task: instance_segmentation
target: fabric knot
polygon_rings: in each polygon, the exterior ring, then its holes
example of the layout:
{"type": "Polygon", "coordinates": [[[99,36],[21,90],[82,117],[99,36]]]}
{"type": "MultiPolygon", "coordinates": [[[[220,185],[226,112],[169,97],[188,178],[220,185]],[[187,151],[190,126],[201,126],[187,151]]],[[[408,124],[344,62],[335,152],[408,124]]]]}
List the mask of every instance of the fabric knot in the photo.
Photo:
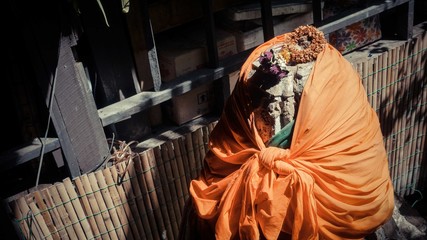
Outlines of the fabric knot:
{"type": "Polygon", "coordinates": [[[295,168],[289,163],[288,162],[290,154],[290,150],[289,149],[285,149],[274,147],[268,147],[261,150],[259,155],[260,161],[265,168],[272,170],[278,174],[283,175],[288,175],[293,172],[294,172],[295,168]]]}

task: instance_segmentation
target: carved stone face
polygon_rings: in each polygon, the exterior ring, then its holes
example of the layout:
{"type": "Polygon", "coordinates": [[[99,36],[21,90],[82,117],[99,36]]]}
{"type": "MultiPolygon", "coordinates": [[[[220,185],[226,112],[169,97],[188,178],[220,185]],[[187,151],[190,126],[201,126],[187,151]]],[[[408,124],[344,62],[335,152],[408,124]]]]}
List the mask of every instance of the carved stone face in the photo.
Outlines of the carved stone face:
{"type": "Polygon", "coordinates": [[[290,122],[295,120],[304,85],[309,76],[314,62],[304,63],[292,66],[287,66],[288,73],[286,77],[278,80],[265,73],[258,71],[254,71],[253,74],[248,81],[251,87],[251,95],[253,103],[255,107],[255,123],[259,134],[265,143],[275,134],[290,122]]]}

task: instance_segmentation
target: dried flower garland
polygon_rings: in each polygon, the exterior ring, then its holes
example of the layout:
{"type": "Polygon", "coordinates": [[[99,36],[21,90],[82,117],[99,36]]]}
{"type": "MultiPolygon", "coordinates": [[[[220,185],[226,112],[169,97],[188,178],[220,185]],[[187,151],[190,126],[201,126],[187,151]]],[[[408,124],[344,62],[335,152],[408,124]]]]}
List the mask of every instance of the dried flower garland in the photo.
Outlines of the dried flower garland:
{"type": "Polygon", "coordinates": [[[289,52],[290,57],[289,62],[294,64],[305,63],[310,62],[316,60],[317,56],[324,48],[327,42],[325,38],[323,33],[316,28],[307,24],[306,26],[301,26],[295,29],[293,32],[289,33],[289,42],[285,42],[282,48],[282,51],[289,52]]]}
{"type": "Polygon", "coordinates": [[[296,28],[293,32],[289,33],[287,40],[280,45],[270,49],[261,54],[257,63],[255,63],[257,69],[265,73],[273,75],[279,80],[287,76],[288,72],[286,69],[286,64],[297,64],[310,62],[316,60],[317,56],[324,48],[327,42],[323,33],[313,26],[307,25],[296,28]]]}

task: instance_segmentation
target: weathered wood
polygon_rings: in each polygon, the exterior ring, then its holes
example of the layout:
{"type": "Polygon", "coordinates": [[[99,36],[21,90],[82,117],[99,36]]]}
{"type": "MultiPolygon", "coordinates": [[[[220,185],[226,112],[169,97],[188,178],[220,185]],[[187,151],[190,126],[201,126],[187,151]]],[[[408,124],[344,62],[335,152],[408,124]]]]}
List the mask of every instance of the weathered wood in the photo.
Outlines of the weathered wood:
{"type": "Polygon", "coordinates": [[[4,153],[0,157],[0,171],[4,171],[24,163],[35,158],[39,157],[41,152],[42,147],[43,143],[45,146],[44,153],[48,153],[60,148],[59,140],[56,138],[49,138],[45,139],[37,138],[32,141],[32,142],[19,146],[4,153]]]}
{"type": "Polygon", "coordinates": [[[148,8],[145,6],[147,1],[136,0],[131,3],[130,11],[125,14],[128,29],[135,62],[135,65],[141,90],[150,90],[154,87],[157,91],[157,87],[160,87],[160,72],[158,64],[155,44],[154,44],[152,31],[148,13],[148,8]],[[156,58],[151,58],[154,54],[156,58]]]}
{"type": "Polygon", "coordinates": [[[409,0],[397,0],[395,1],[376,1],[370,2],[368,7],[364,8],[361,10],[354,12],[353,10],[341,12],[341,13],[327,19],[316,25],[319,29],[326,34],[330,33],[352,24],[369,17],[374,16],[385,11],[393,8],[402,4],[409,2],[409,0]]]}
{"type": "MultiPolygon", "coordinates": [[[[94,69],[96,69],[97,83],[98,88],[95,89],[98,93],[96,100],[98,108],[106,106],[130,97],[140,92],[141,88],[135,73],[135,69],[133,57],[129,43],[129,38],[125,23],[125,17],[121,10],[120,1],[107,1],[102,3],[109,25],[107,25],[96,1],[83,1],[79,3],[84,29],[94,63],[94,69]]],[[[138,139],[151,132],[148,116],[145,112],[140,111],[120,120],[127,120],[125,121],[116,121],[114,125],[105,129],[107,136],[114,133],[116,138],[127,140],[132,139],[138,139]]]]}
{"type": "Polygon", "coordinates": [[[115,103],[99,109],[97,110],[103,126],[107,126],[114,123],[121,121],[128,118],[134,114],[171,99],[173,96],[177,96],[186,93],[199,86],[213,82],[213,81],[225,76],[234,71],[238,70],[249,54],[251,50],[247,50],[224,60],[219,62],[219,67],[214,69],[208,69],[206,68],[195,71],[177,78],[172,82],[162,84],[161,90],[156,92],[146,91],[139,93],[115,103]]]}
{"type": "Polygon", "coordinates": [[[262,21],[264,40],[265,42],[269,40],[275,36],[274,30],[273,26],[274,26],[273,22],[272,9],[272,5],[271,0],[261,0],[261,9],[262,21]]]}
{"type": "Polygon", "coordinates": [[[16,9],[20,9],[16,17],[24,20],[18,23],[25,38],[25,46],[28,51],[28,58],[35,70],[36,81],[42,90],[42,94],[45,98],[46,105],[51,108],[51,118],[69,169],[70,175],[77,176],[83,171],[89,171],[109,153],[102,127],[99,122],[95,107],[91,93],[85,88],[85,84],[75,69],[75,61],[72,48],[78,42],[72,28],[72,14],[74,10],[64,2],[52,1],[46,1],[41,4],[37,3],[15,3],[16,9]]]}

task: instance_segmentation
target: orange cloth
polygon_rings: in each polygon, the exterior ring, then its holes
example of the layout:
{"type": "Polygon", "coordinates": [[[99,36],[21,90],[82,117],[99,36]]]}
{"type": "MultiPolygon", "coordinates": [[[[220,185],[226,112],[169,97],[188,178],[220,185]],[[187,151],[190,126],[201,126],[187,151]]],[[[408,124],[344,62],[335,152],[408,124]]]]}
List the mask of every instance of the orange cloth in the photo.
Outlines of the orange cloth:
{"type": "Polygon", "coordinates": [[[195,210],[200,218],[208,220],[215,230],[216,239],[258,239],[261,235],[268,239],[276,239],[281,231],[292,234],[292,239],[360,239],[372,232],[391,217],[394,205],[394,196],[388,168],[388,162],[378,119],[376,114],[368,102],[365,90],[357,73],[348,61],[335,49],[330,44],[319,54],[308,79],[305,85],[296,120],[290,149],[283,149],[265,146],[256,130],[246,82],[252,63],[262,52],[286,38],[286,34],[277,37],[259,46],[248,58],[241,70],[239,81],[227,102],[220,120],[210,135],[209,150],[205,159],[205,166],[199,178],[192,181],[190,185],[190,191],[195,210]]]}

